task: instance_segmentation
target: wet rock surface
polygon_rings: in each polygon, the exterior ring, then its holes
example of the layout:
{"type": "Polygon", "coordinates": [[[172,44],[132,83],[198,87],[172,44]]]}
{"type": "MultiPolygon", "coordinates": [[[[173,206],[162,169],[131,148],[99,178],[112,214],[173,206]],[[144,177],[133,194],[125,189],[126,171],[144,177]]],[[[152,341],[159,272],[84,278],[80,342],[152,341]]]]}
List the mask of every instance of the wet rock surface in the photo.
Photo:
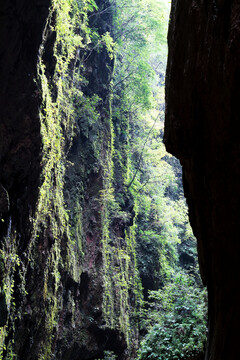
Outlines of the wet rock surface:
{"type": "Polygon", "coordinates": [[[166,113],[165,141],[167,150],[179,158],[183,166],[183,176],[185,192],[189,206],[190,218],[198,243],[200,265],[203,281],[207,286],[209,294],[209,342],[205,359],[237,359],[240,353],[238,342],[240,333],[239,326],[240,320],[238,286],[240,279],[239,260],[240,244],[239,240],[240,196],[239,186],[240,170],[240,144],[239,140],[240,120],[239,100],[240,74],[240,23],[239,18],[240,6],[238,1],[175,1],[172,6],[169,35],[169,54],[166,91],[167,108],[166,113]]]}

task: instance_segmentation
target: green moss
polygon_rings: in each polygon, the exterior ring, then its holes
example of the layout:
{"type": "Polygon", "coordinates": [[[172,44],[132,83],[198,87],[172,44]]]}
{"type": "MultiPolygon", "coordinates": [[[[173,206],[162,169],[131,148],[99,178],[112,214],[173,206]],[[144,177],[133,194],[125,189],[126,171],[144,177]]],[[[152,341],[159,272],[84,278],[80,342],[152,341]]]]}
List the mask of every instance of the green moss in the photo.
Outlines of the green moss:
{"type": "MultiPolygon", "coordinates": [[[[2,287],[0,297],[0,308],[2,324],[3,327],[0,330],[0,360],[5,359],[9,360],[13,360],[16,356],[14,349],[14,339],[7,339],[8,333],[15,334],[15,321],[21,318],[21,312],[17,310],[15,300],[15,295],[14,291],[15,285],[15,278],[17,271],[21,276],[22,270],[22,264],[17,253],[17,237],[15,231],[5,238],[2,244],[1,257],[3,263],[2,267],[4,270],[4,277],[2,283],[2,287]]],[[[23,282],[19,288],[20,294],[23,298],[26,293],[23,282]]]]}
{"type": "Polygon", "coordinates": [[[103,226],[103,235],[102,239],[104,260],[104,294],[103,309],[106,322],[109,327],[118,329],[125,334],[126,340],[129,346],[132,339],[131,328],[136,321],[136,316],[141,307],[142,299],[142,291],[136,261],[136,252],[134,238],[134,233],[131,228],[128,234],[126,231],[124,238],[111,237],[110,238],[108,224],[105,218],[105,226],[103,226]]]}
{"type": "MultiPolygon", "coordinates": [[[[100,99],[97,95],[85,96],[81,90],[82,85],[87,85],[81,74],[84,70],[84,66],[79,56],[81,50],[86,50],[89,45],[91,32],[88,26],[88,12],[97,7],[94,1],[85,0],[80,3],[75,0],[54,0],[43,38],[47,40],[49,31],[56,31],[56,39],[54,47],[54,56],[56,63],[53,75],[49,76],[48,68],[44,61],[44,43],[38,66],[39,82],[42,91],[41,126],[42,144],[42,182],[39,192],[39,199],[33,225],[32,245],[29,251],[29,258],[37,258],[36,245],[38,238],[45,237],[51,231],[52,245],[44,266],[43,299],[45,311],[45,335],[42,341],[39,359],[48,360],[51,356],[54,339],[53,334],[59,319],[59,314],[62,307],[62,299],[60,287],[61,281],[61,275],[65,270],[75,282],[80,282],[82,268],[83,246],[82,202],[85,177],[93,171],[98,171],[100,166],[104,166],[103,139],[103,129],[109,129],[99,115],[100,99]],[[82,165],[68,163],[67,155],[74,138],[79,136],[88,139],[86,149],[80,152],[82,159],[82,165]],[[66,189],[64,182],[68,166],[73,168],[68,174],[82,183],[80,187],[74,186],[74,191],[66,189]],[[65,202],[64,197],[68,193],[70,199],[65,202]],[[88,165],[90,154],[92,159],[88,165]],[[64,256],[64,246],[66,250],[64,256]],[[71,220],[69,217],[70,210],[71,220]]],[[[112,44],[109,37],[105,33],[104,41],[106,46],[110,48],[112,44]]],[[[73,299],[72,310],[76,307],[73,299]]]]}
{"type": "MultiPolygon", "coordinates": [[[[36,274],[40,279],[38,294],[32,292],[31,300],[40,304],[42,315],[41,322],[38,326],[40,333],[37,346],[42,350],[37,356],[39,360],[50,360],[54,353],[54,346],[57,337],[60,314],[63,307],[63,274],[69,276],[73,281],[80,283],[82,268],[85,236],[83,218],[88,216],[83,208],[86,185],[92,175],[96,175],[102,179],[88,188],[99,198],[101,212],[102,250],[104,267],[102,271],[104,287],[103,308],[106,326],[123,332],[128,343],[132,342],[130,328],[132,320],[131,312],[136,310],[136,301],[131,299],[132,295],[140,291],[138,287],[134,238],[134,231],[124,232],[119,236],[112,223],[113,218],[127,223],[128,215],[116,200],[116,195],[113,186],[113,154],[116,153],[124,175],[128,169],[127,156],[127,145],[118,149],[113,143],[114,135],[111,110],[111,96],[102,99],[91,90],[87,96],[87,82],[82,75],[86,69],[79,54],[83,52],[92,54],[94,49],[90,43],[91,31],[88,24],[88,12],[97,7],[93,1],[85,0],[80,2],[76,0],[53,0],[44,32],[38,66],[38,83],[42,98],[40,117],[42,144],[42,162],[41,183],[36,211],[32,219],[32,235],[25,255],[26,259],[24,265],[19,261],[13,238],[10,243],[13,247],[9,252],[6,247],[4,255],[11,253],[12,268],[7,268],[5,282],[6,304],[12,308],[7,324],[0,332],[0,348],[2,352],[0,359],[3,359],[3,351],[7,352],[9,360],[14,357],[14,343],[8,340],[9,348],[4,348],[10,323],[14,333],[16,312],[14,302],[14,274],[18,266],[21,280],[22,303],[27,303],[26,280],[27,273],[30,287],[34,282],[36,274]],[[56,65],[50,73],[49,65],[46,61],[45,46],[51,31],[57,35],[52,54],[56,65]],[[75,139],[80,143],[76,156],[71,163],[71,149],[75,139]],[[70,180],[72,187],[65,184],[66,174],[70,180]],[[82,88],[86,90],[83,95],[82,88]]],[[[98,89],[105,89],[110,79],[113,42],[108,32],[99,37],[97,44],[100,49],[103,45],[109,49],[109,69],[104,62],[104,73],[99,81],[98,89]]],[[[73,324],[77,307],[73,296],[69,296],[68,301],[71,311],[73,324]]],[[[126,123],[121,131],[128,131],[126,123]]],[[[37,305],[33,312],[39,311],[37,305]]],[[[125,174],[122,183],[126,183],[125,174]]],[[[84,342],[84,330],[81,335],[84,342]]],[[[124,192],[123,203],[126,197],[124,192]]],[[[102,53],[96,54],[100,57],[102,53]]],[[[22,307],[20,312],[24,313],[22,307]]]]}
{"type": "MultiPolygon", "coordinates": [[[[137,267],[135,237],[135,226],[127,226],[129,213],[122,211],[116,199],[115,191],[112,186],[112,178],[113,174],[112,167],[112,161],[113,145],[109,147],[109,155],[105,158],[109,159],[108,164],[105,168],[104,185],[104,189],[101,193],[100,199],[102,212],[102,246],[104,266],[104,285],[103,308],[104,315],[107,326],[118,329],[125,334],[126,341],[129,347],[133,346],[132,342],[136,334],[132,333],[133,323],[136,323],[136,316],[141,306],[142,300],[142,293],[141,284],[137,267]],[[119,223],[125,223],[124,227],[126,231],[119,232],[114,226],[114,219],[119,223]]],[[[137,332],[137,327],[134,328],[137,332]]],[[[128,195],[125,193],[125,197],[128,195]]]]}

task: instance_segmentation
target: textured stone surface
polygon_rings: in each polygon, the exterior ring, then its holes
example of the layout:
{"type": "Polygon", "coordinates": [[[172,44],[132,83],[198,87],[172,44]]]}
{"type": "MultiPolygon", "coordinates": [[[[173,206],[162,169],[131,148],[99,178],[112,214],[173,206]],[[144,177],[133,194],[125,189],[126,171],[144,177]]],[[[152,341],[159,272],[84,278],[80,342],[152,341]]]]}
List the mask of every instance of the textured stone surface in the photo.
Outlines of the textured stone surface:
{"type": "MultiPolygon", "coordinates": [[[[72,360],[102,358],[105,349],[115,352],[119,359],[125,359],[125,351],[127,347],[126,336],[116,325],[107,325],[103,309],[104,279],[102,239],[103,218],[99,198],[103,189],[104,167],[110,162],[111,138],[109,99],[109,83],[111,79],[113,64],[104,48],[90,51],[87,55],[85,76],[89,84],[83,87],[84,96],[97,93],[102,99],[98,106],[99,144],[99,148],[102,152],[101,163],[97,158],[94,149],[97,126],[93,126],[83,111],[74,120],[76,133],[71,147],[67,148],[68,168],[65,174],[65,202],[71,224],[71,235],[59,231],[54,233],[50,219],[52,203],[48,202],[48,213],[35,233],[33,219],[37,205],[39,188],[41,193],[44,176],[44,148],[41,137],[40,122],[42,99],[40,77],[37,73],[38,61],[41,57],[50,81],[55,71],[56,60],[53,51],[56,34],[49,27],[54,24],[56,14],[50,12],[51,0],[37,0],[33,3],[28,0],[7,0],[1,5],[0,14],[0,206],[0,250],[4,249],[4,258],[0,258],[0,327],[6,325],[1,331],[0,351],[2,355],[2,342],[5,336],[3,358],[12,358],[16,355],[19,360],[53,359],[72,360]],[[74,248],[75,258],[70,251],[70,247],[74,248]],[[1,288],[9,290],[7,295],[1,288]]],[[[99,17],[92,14],[90,24],[101,33],[111,30],[112,13],[103,11],[103,15],[99,17]]],[[[109,0],[98,0],[97,4],[103,9],[109,6],[109,0]]],[[[62,224],[57,210],[52,217],[56,217],[55,226],[60,228],[62,224]]],[[[55,174],[52,178],[51,191],[57,187],[55,174]]]]}
{"type": "MultiPolygon", "coordinates": [[[[19,223],[19,229],[26,233],[26,221],[36,201],[37,190],[39,182],[40,162],[40,135],[39,112],[39,96],[35,82],[36,76],[36,66],[39,47],[42,41],[42,34],[51,0],[38,0],[33,3],[26,0],[20,1],[6,0],[1,3],[0,18],[0,129],[0,182],[9,194],[9,199],[13,210],[11,215],[19,223]]],[[[4,224],[0,234],[4,233],[4,224]]]]}
{"type": "Polygon", "coordinates": [[[239,325],[240,320],[238,288],[240,281],[239,255],[240,251],[239,233],[240,201],[239,181],[240,175],[240,143],[239,139],[240,121],[239,99],[240,81],[240,5],[238,0],[200,1],[174,0],[172,7],[169,35],[169,54],[166,91],[167,104],[165,141],[168,151],[178,157],[182,163],[185,192],[189,206],[191,223],[198,240],[200,266],[203,280],[207,286],[209,294],[209,342],[205,359],[218,360],[238,359],[240,355],[239,341],[240,331],[239,325]]]}

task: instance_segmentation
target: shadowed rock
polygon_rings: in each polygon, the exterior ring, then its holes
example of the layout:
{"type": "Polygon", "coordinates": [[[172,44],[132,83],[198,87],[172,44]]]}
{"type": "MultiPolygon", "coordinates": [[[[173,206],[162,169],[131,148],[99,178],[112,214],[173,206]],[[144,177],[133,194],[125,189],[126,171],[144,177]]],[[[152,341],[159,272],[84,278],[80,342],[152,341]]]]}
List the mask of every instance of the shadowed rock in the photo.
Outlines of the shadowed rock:
{"type": "Polygon", "coordinates": [[[173,1],[169,34],[169,54],[166,91],[166,124],[165,141],[167,150],[179,158],[183,166],[183,177],[185,192],[189,207],[191,221],[198,243],[200,265],[203,281],[207,286],[209,294],[209,340],[206,359],[217,360],[222,359],[226,360],[239,358],[240,354],[239,342],[240,330],[239,326],[240,320],[238,286],[240,279],[239,259],[240,247],[239,235],[240,201],[239,179],[240,175],[240,144],[239,140],[240,120],[239,100],[240,80],[240,23],[239,19],[240,9],[239,2],[234,0],[210,1],[180,1],[173,1]]]}

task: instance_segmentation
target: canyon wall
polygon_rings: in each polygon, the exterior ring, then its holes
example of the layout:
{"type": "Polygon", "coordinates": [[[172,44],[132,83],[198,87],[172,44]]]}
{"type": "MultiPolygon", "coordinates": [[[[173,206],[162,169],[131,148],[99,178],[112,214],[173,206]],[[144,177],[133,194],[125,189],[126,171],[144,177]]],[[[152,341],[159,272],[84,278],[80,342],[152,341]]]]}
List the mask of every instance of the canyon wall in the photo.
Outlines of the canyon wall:
{"type": "Polygon", "coordinates": [[[127,219],[122,219],[117,210],[110,214],[113,204],[112,175],[113,128],[111,114],[110,90],[114,61],[104,41],[104,35],[111,33],[112,13],[109,1],[59,1],[41,0],[33,2],[8,0],[1,5],[0,40],[1,53],[0,64],[0,249],[0,359],[36,360],[59,359],[89,359],[104,358],[104,350],[115,354],[113,358],[125,359],[135,349],[137,342],[137,330],[130,330],[130,322],[135,321],[138,298],[138,276],[135,264],[134,237],[131,227],[134,214],[129,195],[125,189],[123,206],[127,219]]]}
{"type": "Polygon", "coordinates": [[[240,20],[239,22],[240,6],[237,0],[198,1],[174,0],[170,18],[169,41],[169,55],[167,72],[165,141],[167,150],[179,158],[183,166],[183,177],[185,193],[189,207],[190,219],[198,242],[199,258],[202,278],[208,289],[209,297],[209,339],[205,359],[218,360],[236,359],[240,356],[239,339],[240,332],[239,327],[240,320],[238,286],[240,282],[239,257],[240,249],[239,234],[240,200],[239,182],[240,174],[240,144],[239,139],[240,117],[239,103],[240,73],[240,20]]]}

